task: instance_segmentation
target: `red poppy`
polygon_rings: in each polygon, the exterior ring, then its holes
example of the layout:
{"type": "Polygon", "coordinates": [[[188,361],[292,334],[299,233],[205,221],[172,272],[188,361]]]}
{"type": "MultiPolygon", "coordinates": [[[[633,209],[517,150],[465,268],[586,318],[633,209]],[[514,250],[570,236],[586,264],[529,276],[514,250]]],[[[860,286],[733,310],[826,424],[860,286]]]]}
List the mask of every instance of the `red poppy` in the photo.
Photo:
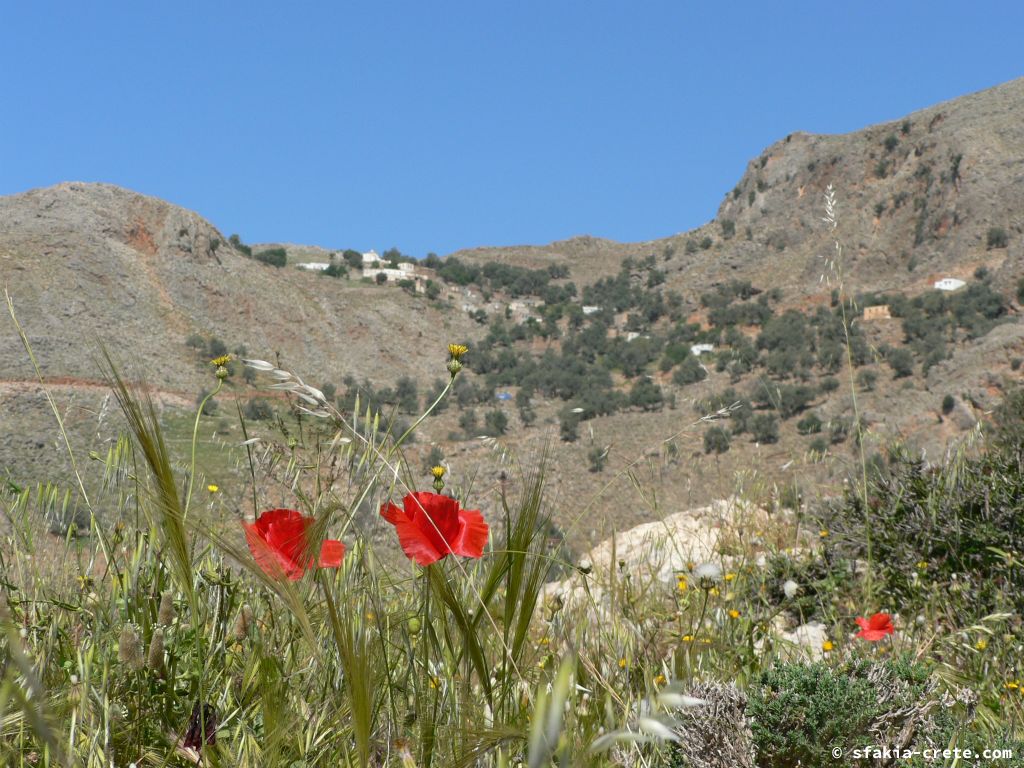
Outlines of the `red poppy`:
{"type": "Polygon", "coordinates": [[[395,526],[401,546],[406,556],[420,565],[426,566],[445,557],[450,553],[467,557],[480,558],[487,540],[489,528],[480,511],[460,509],[458,502],[454,498],[431,492],[418,492],[406,495],[403,500],[404,510],[389,502],[381,507],[381,516],[395,526]]]}
{"type": "Polygon", "coordinates": [[[876,613],[868,619],[858,616],[855,620],[862,630],[854,636],[859,637],[871,642],[876,642],[882,639],[886,635],[895,633],[890,614],[884,613],[876,613]]]}
{"type": "MultiPolygon", "coordinates": [[[[253,524],[243,523],[248,544],[254,558],[263,571],[273,578],[287,577],[290,581],[299,579],[309,567],[313,567],[315,561],[309,552],[314,549],[308,540],[308,530],[314,523],[314,518],[289,509],[276,509],[263,512],[253,524]]],[[[341,541],[328,539],[321,543],[317,566],[335,568],[340,566],[344,553],[344,545],[341,541]]]]}

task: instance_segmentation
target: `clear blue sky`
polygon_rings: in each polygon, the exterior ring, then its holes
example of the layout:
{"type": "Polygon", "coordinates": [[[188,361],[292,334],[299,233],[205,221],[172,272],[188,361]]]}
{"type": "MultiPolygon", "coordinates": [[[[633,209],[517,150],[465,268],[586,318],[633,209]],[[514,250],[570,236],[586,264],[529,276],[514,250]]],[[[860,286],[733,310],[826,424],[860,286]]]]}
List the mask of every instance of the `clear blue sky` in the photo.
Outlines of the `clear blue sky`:
{"type": "Polygon", "coordinates": [[[0,19],[3,107],[0,111],[0,195],[74,179],[112,182],[189,207],[250,243],[273,240],[381,250],[394,245],[415,256],[478,245],[542,243],[583,233],[629,241],[665,236],[706,222],[754,155],[791,131],[846,132],[1024,75],[1023,2],[731,2],[592,0],[296,2],[55,2],[3,2],[0,19]]]}

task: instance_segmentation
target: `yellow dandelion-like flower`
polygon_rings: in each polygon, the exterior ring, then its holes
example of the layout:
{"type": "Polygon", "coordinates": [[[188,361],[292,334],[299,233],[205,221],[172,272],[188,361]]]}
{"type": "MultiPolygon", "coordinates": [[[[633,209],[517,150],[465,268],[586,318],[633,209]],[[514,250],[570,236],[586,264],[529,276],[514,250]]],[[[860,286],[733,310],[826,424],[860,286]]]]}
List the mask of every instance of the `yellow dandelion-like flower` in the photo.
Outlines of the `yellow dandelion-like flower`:
{"type": "Polygon", "coordinates": [[[446,470],[443,466],[439,465],[432,467],[430,471],[432,476],[439,479],[444,477],[446,470]]]}
{"type": "Polygon", "coordinates": [[[683,642],[692,642],[695,638],[691,635],[687,634],[682,637],[683,642]]]}
{"type": "Polygon", "coordinates": [[[729,617],[733,619],[738,619],[741,615],[740,611],[739,611],[735,609],[731,609],[728,613],[729,617]]]}
{"type": "Polygon", "coordinates": [[[624,669],[628,666],[628,662],[626,658],[623,657],[618,660],[618,665],[620,669],[624,669]]]}
{"type": "Polygon", "coordinates": [[[461,344],[448,344],[448,350],[451,360],[460,360],[469,350],[468,346],[461,344]]]}
{"type": "Polygon", "coordinates": [[[219,486],[215,484],[208,484],[207,487],[208,492],[213,493],[217,493],[219,490],[219,486]]]}
{"type": "Polygon", "coordinates": [[[923,560],[916,563],[916,567],[920,570],[925,570],[928,566],[928,562],[923,560]]]}
{"type": "Polygon", "coordinates": [[[435,676],[431,676],[429,680],[429,684],[431,688],[436,689],[440,688],[440,680],[435,676]]]}
{"type": "Polygon", "coordinates": [[[701,640],[702,644],[706,645],[710,645],[713,641],[709,638],[702,638],[701,640]]]}
{"type": "Polygon", "coordinates": [[[712,596],[718,596],[720,595],[720,591],[717,587],[713,587],[709,592],[712,596]]]}
{"type": "Polygon", "coordinates": [[[550,643],[550,638],[546,637],[543,637],[539,642],[540,645],[544,646],[548,646],[550,643]]]}
{"type": "Polygon", "coordinates": [[[731,572],[725,574],[724,579],[727,581],[732,581],[736,576],[736,574],[731,572]]]}
{"type": "Polygon", "coordinates": [[[680,592],[684,592],[688,590],[688,581],[685,576],[680,576],[677,580],[677,587],[680,592]]]}
{"type": "Polygon", "coordinates": [[[821,538],[825,538],[829,536],[829,531],[824,529],[823,529],[819,531],[819,535],[821,538]]]}
{"type": "Polygon", "coordinates": [[[225,366],[234,359],[232,354],[226,354],[215,358],[210,361],[210,364],[216,368],[223,367],[225,366]]]}
{"type": "Polygon", "coordinates": [[[987,640],[982,638],[977,641],[974,646],[978,651],[983,651],[987,648],[988,644],[987,640]]]}
{"type": "Polygon", "coordinates": [[[653,681],[654,685],[658,686],[666,684],[666,677],[662,674],[658,674],[653,681]]]}
{"type": "Polygon", "coordinates": [[[1021,687],[1019,681],[1013,680],[1008,681],[1004,684],[1004,688],[1008,690],[1017,690],[1021,687]]]}
{"type": "Polygon", "coordinates": [[[834,649],[834,645],[832,641],[828,640],[823,642],[822,647],[823,652],[827,653],[832,651],[834,649]]]}

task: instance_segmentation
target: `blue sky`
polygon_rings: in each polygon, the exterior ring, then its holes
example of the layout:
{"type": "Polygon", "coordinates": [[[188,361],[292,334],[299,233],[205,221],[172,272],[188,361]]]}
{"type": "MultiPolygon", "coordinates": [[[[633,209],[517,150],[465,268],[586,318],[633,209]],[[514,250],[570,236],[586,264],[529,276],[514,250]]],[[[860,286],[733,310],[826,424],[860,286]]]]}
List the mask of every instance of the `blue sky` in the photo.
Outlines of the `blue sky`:
{"type": "Polygon", "coordinates": [[[843,133],[1024,75],[1019,32],[1024,28],[1024,3],[1012,2],[664,2],[585,0],[430,2],[70,2],[6,2],[0,13],[0,65],[4,74],[4,107],[0,114],[0,195],[67,180],[108,181],[189,207],[248,242],[282,241],[379,250],[393,246],[416,256],[474,246],[542,243],[584,233],[632,242],[669,235],[705,223],[760,149],[795,130],[843,133]]]}

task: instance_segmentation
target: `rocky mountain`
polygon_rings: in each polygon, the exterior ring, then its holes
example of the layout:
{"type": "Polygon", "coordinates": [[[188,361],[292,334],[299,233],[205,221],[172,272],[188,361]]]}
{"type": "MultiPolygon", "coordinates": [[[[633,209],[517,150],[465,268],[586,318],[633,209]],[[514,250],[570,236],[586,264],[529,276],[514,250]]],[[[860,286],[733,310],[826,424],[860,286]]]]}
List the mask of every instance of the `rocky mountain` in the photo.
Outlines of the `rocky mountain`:
{"type": "MultiPolygon", "coordinates": [[[[470,265],[499,264],[528,268],[567,267],[577,289],[621,273],[624,258],[645,265],[649,289],[677,296],[676,314],[707,328],[705,293],[733,281],[747,281],[762,292],[775,292],[774,313],[828,307],[841,276],[844,296],[878,291],[919,297],[945,276],[984,283],[1003,298],[999,323],[979,337],[963,337],[921,375],[895,378],[882,361],[886,350],[906,342],[898,318],[870,323],[853,314],[875,358],[866,362],[880,382],[861,393],[860,408],[878,451],[893,437],[909,438],[934,455],[954,439],[962,439],[1018,375],[1024,344],[1016,287],[1024,272],[1024,91],[1022,79],[853,133],[829,137],[793,132],[753,159],[710,223],[665,239],[626,244],[586,236],[543,246],[474,249],[450,255],[470,265]],[[839,203],[836,231],[823,221],[823,198],[830,185],[839,203]],[[830,264],[836,239],[843,244],[839,275],[830,264]],[[947,394],[954,405],[939,407],[947,394]]],[[[95,360],[101,343],[159,390],[167,406],[185,408],[212,382],[194,347],[211,339],[290,366],[312,383],[341,383],[346,375],[384,387],[407,375],[426,388],[443,372],[443,345],[451,340],[479,341],[487,330],[466,313],[460,286],[435,301],[396,288],[260,264],[194,212],[110,185],[73,182],[0,199],[0,276],[37,359],[83,445],[96,438],[105,413],[95,360]]],[[[736,439],[727,454],[704,454],[693,404],[730,386],[756,385],[757,371],[739,379],[708,365],[708,378],[685,387],[654,365],[649,376],[671,398],[663,410],[623,409],[583,421],[577,442],[560,441],[558,399],[536,397],[537,422],[521,425],[511,402],[487,406],[507,413],[512,429],[496,444],[471,439],[456,427],[458,412],[427,421],[414,455],[436,442],[464,475],[484,478],[483,493],[497,485],[504,443],[516,449],[525,463],[549,444],[562,525],[596,541],[609,526],[628,525],[739,491],[839,480],[852,455],[846,447],[832,463],[807,459],[807,439],[786,421],[776,444],[736,439]],[[612,473],[628,465],[651,491],[639,497],[625,474],[608,484],[612,473]],[[587,472],[594,449],[605,449],[607,469],[587,472]],[[590,508],[583,503],[607,485],[605,495],[590,508]]],[[[21,480],[61,468],[52,421],[13,323],[0,321],[0,473],[21,480]]],[[[824,421],[851,413],[849,385],[817,395],[813,405],[824,421]]],[[[330,250],[288,245],[289,259],[325,260],[330,250]]],[[[553,337],[517,343],[539,354],[562,343],[553,337]]],[[[498,294],[487,312],[492,319],[514,297],[498,294]]],[[[615,385],[626,391],[632,385],[616,372],[615,385]]],[[[664,319],[650,333],[666,331],[664,319]]],[[[756,339],[756,327],[741,330],[756,339]]]]}

